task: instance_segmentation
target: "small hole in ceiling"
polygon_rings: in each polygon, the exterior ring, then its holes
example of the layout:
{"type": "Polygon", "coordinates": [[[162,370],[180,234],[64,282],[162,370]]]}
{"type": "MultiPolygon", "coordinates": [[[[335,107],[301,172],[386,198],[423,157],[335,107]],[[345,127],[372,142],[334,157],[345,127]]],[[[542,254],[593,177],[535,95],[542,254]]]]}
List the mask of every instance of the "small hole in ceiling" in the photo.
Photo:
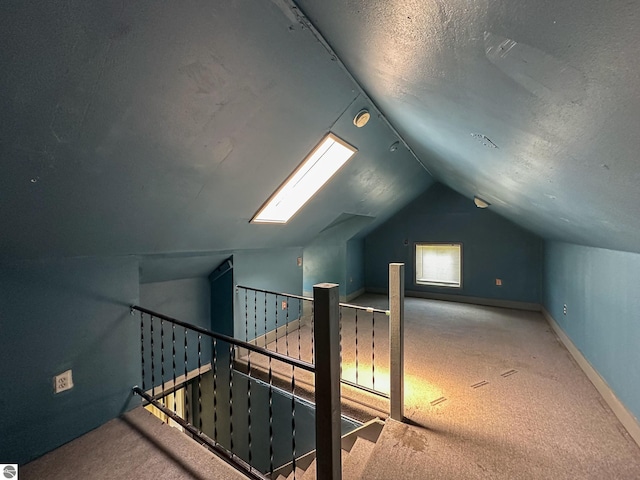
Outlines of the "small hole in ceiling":
{"type": "Polygon", "coordinates": [[[493,142],[485,135],[477,133],[471,133],[471,136],[477,140],[485,146],[485,147],[497,149],[499,147],[493,142]]]}

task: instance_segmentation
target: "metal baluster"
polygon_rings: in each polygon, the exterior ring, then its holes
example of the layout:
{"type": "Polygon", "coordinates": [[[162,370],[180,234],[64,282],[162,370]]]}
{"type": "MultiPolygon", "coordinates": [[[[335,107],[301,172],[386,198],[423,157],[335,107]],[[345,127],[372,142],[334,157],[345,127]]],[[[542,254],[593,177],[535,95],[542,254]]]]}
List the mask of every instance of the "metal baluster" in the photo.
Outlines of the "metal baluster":
{"type": "Polygon", "coordinates": [[[245,288],[245,298],[244,296],[245,304],[245,341],[247,341],[247,343],[249,339],[248,334],[248,306],[247,291],[245,288]]]}
{"type": "Polygon", "coordinates": [[[286,300],[286,312],[285,335],[285,339],[286,355],[289,356],[289,348],[288,333],[289,313],[289,299],[286,300]]]}
{"type": "Polygon", "coordinates": [[[254,344],[257,345],[257,295],[257,291],[254,291],[254,344]]]}
{"type": "Polygon", "coordinates": [[[296,433],[295,410],[295,404],[296,406],[295,397],[295,367],[296,366],[292,365],[291,385],[292,397],[292,450],[293,458],[292,462],[293,468],[293,479],[296,480],[296,433]]]}
{"type": "MultiPolygon", "coordinates": [[[[248,462],[250,466],[252,463],[252,440],[251,395],[251,358],[250,360],[251,351],[247,349],[247,366],[248,374],[247,395],[248,417],[248,462]]],[[[248,303],[247,292],[245,288],[245,339],[248,343],[248,303]]]]}
{"type": "Polygon", "coordinates": [[[270,470],[271,476],[273,476],[274,464],[274,456],[273,439],[274,435],[273,424],[273,386],[272,363],[272,359],[269,355],[269,369],[268,373],[269,389],[269,435],[270,439],[269,441],[270,463],[270,470]]]}
{"type": "Polygon", "coordinates": [[[145,383],[145,366],[144,343],[144,316],[143,312],[140,312],[141,326],[141,354],[142,376],[142,390],[146,392],[145,383]]]}
{"type": "Polygon", "coordinates": [[[175,324],[172,324],[172,360],[173,382],[173,406],[174,414],[178,415],[177,414],[176,391],[176,345],[175,328],[175,324]]]}
{"type": "Polygon", "coordinates": [[[212,359],[213,381],[213,405],[214,427],[214,441],[217,445],[217,380],[217,342],[216,338],[212,338],[212,359]]]}
{"type": "Polygon", "coordinates": [[[275,350],[277,354],[278,352],[278,309],[279,311],[278,304],[278,296],[276,293],[275,298],[275,350]]]}
{"type": "Polygon", "coordinates": [[[302,300],[298,300],[298,327],[297,331],[298,335],[298,358],[300,361],[301,357],[301,338],[302,316],[302,300]]]}
{"type": "Polygon", "coordinates": [[[359,310],[355,309],[355,362],[355,379],[356,379],[355,383],[358,384],[358,378],[359,374],[358,369],[359,362],[358,361],[358,311],[359,310]]]}
{"type": "Polygon", "coordinates": [[[154,396],[155,394],[155,376],[154,353],[154,340],[153,315],[150,315],[150,330],[151,362],[151,391],[152,389],[151,395],[154,396]]]}
{"type": "Polygon", "coordinates": [[[198,410],[199,428],[199,432],[202,433],[202,406],[201,399],[202,395],[201,384],[201,334],[198,334],[198,410]]]}
{"type": "Polygon", "coordinates": [[[342,379],[343,375],[342,348],[342,324],[343,308],[341,305],[339,308],[339,341],[340,363],[340,378],[342,379]]]}
{"type": "Polygon", "coordinates": [[[265,291],[264,296],[264,347],[267,348],[267,294],[265,291]]]}
{"type": "Polygon", "coordinates": [[[189,423],[189,394],[188,396],[189,390],[189,385],[187,381],[188,377],[188,349],[187,340],[188,332],[186,328],[184,330],[184,374],[185,378],[184,389],[185,395],[184,393],[185,399],[185,421],[189,423]]]}
{"type": "Polygon", "coordinates": [[[165,360],[164,353],[164,321],[165,320],[161,319],[161,327],[160,331],[161,341],[161,374],[162,392],[161,390],[162,396],[162,403],[166,408],[165,391],[165,369],[164,364],[165,360]]]}
{"type": "Polygon", "coordinates": [[[233,449],[234,448],[233,437],[233,363],[234,349],[233,344],[229,344],[229,423],[230,445],[230,450],[233,458],[234,454],[233,449]]]}
{"type": "Polygon", "coordinates": [[[375,390],[375,312],[372,312],[372,389],[375,390]]]}

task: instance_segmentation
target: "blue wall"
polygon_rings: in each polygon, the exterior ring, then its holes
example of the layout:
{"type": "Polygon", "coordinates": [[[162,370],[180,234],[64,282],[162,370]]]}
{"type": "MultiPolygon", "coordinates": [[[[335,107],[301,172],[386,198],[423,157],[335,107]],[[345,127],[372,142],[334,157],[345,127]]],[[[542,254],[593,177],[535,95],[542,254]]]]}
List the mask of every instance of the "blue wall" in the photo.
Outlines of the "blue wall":
{"type": "Polygon", "coordinates": [[[234,297],[235,287],[233,275],[233,266],[232,257],[228,257],[228,259],[223,262],[209,275],[211,308],[210,313],[211,320],[210,321],[211,329],[215,332],[230,336],[234,336],[234,297]]]}
{"type": "Polygon", "coordinates": [[[193,278],[189,279],[141,284],[140,288],[140,302],[141,306],[190,323],[206,328],[210,328],[210,290],[208,278],[193,278]]]}
{"type": "Polygon", "coordinates": [[[640,271],[640,254],[615,251],[562,243],[549,242],[545,245],[544,296],[544,306],[571,339],[575,345],[614,391],[617,396],[636,418],[640,418],[640,287],[638,280],[640,271]],[[563,304],[567,304],[567,316],[563,314],[563,304]]]}
{"type": "Polygon", "coordinates": [[[365,279],[364,274],[365,270],[364,261],[364,241],[360,239],[354,239],[347,242],[346,255],[346,276],[345,280],[346,284],[346,292],[347,296],[355,293],[365,288],[365,279]]]}
{"type": "Polygon", "coordinates": [[[313,286],[320,283],[334,283],[339,284],[339,292],[341,297],[346,296],[346,242],[338,242],[334,243],[315,243],[304,248],[304,272],[303,289],[306,296],[313,296],[313,286]]]}
{"type": "Polygon", "coordinates": [[[2,339],[0,355],[4,393],[0,399],[0,450],[3,462],[25,463],[103,424],[139,402],[130,398],[131,387],[140,382],[140,341],[139,324],[130,315],[129,306],[138,300],[138,262],[128,258],[112,259],[75,259],[41,262],[27,262],[0,266],[0,332],[2,339]],[[53,394],[53,376],[72,368],[74,388],[58,395],[53,394]]]}
{"type": "Polygon", "coordinates": [[[405,286],[408,291],[428,292],[534,303],[541,302],[542,256],[542,240],[537,236],[519,227],[494,213],[490,209],[478,209],[472,201],[441,184],[435,184],[399,213],[365,238],[365,282],[368,289],[379,290],[388,288],[388,264],[392,262],[405,262],[405,286]],[[416,242],[461,242],[463,246],[463,288],[432,287],[415,284],[414,250],[416,242]],[[503,286],[495,286],[495,278],[503,279],[503,286]]]}
{"type": "MultiPolygon", "coordinates": [[[[211,330],[210,303],[210,290],[208,278],[193,278],[188,279],[140,284],[140,305],[154,311],[211,330]]],[[[152,384],[157,387],[173,378],[172,338],[175,334],[177,365],[175,376],[184,375],[184,329],[178,326],[173,331],[171,322],[166,322],[161,326],[159,319],[155,319],[152,332],[149,317],[145,315],[145,377],[144,388],[149,389],[152,384]],[[162,346],[164,346],[164,373],[162,369],[162,346]],[[156,374],[152,376],[151,366],[156,374]],[[151,343],[152,334],[155,342],[151,343]],[[154,356],[150,357],[153,349],[154,356]]],[[[195,370],[198,366],[198,335],[194,332],[187,332],[187,371],[195,370]]],[[[201,364],[210,363],[211,341],[207,336],[200,339],[201,364]]]]}
{"type": "MultiPolygon", "coordinates": [[[[302,257],[302,249],[298,247],[293,248],[235,251],[233,255],[233,275],[235,285],[240,285],[282,293],[302,295],[302,267],[298,266],[297,261],[298,257],[302,257]]],[[[259,293],[257,297],[259,318],[257,336],[254,331],[253,312],[254,306],[252,294],[247,296],[248,306],[251,317],[248,321],[248,340],[263,334],[265,321],[264,312],[264,296],[259,293]]],[[[234,331],[236,338],[245,339],[245,306],[244,289],[235,293],[235,310],[234,331]]],[[[281,306],[282,296],[277,301],[275,296],[268,296],[266,322],[268,331],[275,327],[276,319],[276,303],[278,314],[278,326],[284,325],[287,318],[287,312],[282,310],[281,306]]],[[[294,301],[288,301],[289,321],[298,319],[298,303],[294,301]]]]}
{"type": "Polygon", "coordinates": [[[324,230],[309,244],[304,247],[304,259],[303,290],[307,296],[311,296],[314,284],[323,283],[339,283],[339,291],[342,302],[350,294],[364,287],[363,247],[362,240],[355,237],[375,219],[371,217],[359,215],[341,214],[331,225],[324,230]]]}

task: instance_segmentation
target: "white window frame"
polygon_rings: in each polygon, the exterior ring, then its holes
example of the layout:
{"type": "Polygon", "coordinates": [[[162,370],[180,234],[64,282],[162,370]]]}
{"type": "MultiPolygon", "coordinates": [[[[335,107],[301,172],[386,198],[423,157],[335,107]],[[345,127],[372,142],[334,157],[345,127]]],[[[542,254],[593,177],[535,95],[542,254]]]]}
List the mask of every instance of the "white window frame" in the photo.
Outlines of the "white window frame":
{"type": "Polygon", "coordinates": [[[414,245],[414,281],[415,285],[453,289],[461,289],[463,284],[463,245],[459,242],[416,242],[414,245]],[[422,273],[418,265],[418,253],[419,247],[431,247],[451,246],[459,248],[459,280],[458,284],[441,281],[428,280],[419,277],[423,277],[422,273]]]}

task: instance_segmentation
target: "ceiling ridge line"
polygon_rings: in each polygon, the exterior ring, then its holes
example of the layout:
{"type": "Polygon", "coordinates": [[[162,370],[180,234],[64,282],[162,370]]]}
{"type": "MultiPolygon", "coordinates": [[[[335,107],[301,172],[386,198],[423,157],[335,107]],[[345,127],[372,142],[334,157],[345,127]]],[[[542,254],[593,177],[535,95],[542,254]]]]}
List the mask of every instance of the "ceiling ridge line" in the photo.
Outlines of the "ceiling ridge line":
{"type": "Polygon", "coordinates": [[[331,45],[324,37],[294,0],[282,0],[294,14],[302,26],[308,28],[317,40],[327,51],[347,75],[360,91],[361,93],[374,109],[377,114],[396,136],[424,170],[436,181],[436,177],[429,169],[419,158],[415,152],[408,144],[403,137],[387,118],[379,107],[373,100],[363,87],[349,70],[337,54],[331,45]]]}

